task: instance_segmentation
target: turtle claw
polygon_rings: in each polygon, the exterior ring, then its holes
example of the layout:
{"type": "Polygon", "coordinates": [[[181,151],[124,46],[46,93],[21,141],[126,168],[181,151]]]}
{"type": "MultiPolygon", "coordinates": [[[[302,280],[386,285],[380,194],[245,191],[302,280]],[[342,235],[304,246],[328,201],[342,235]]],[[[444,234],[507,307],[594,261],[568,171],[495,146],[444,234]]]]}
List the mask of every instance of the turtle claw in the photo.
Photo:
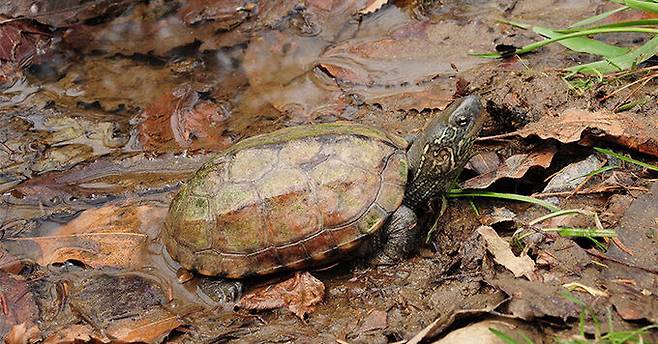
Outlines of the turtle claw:
{"type": "Polygon", "coordinates": [[[231,304],[237,303],[242,296],[243,286],[240,281],[224,279],[210,278],[204,278],[199,280],[198,288],[200,293],[214,303],[231,304]]]}

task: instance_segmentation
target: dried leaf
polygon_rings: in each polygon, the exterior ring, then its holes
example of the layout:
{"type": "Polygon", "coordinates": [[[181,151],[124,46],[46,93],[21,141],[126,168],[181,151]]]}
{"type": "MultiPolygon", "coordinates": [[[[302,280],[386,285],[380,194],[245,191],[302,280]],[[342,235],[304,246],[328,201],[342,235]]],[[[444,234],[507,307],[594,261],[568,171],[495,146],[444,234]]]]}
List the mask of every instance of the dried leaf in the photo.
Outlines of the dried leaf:
{"type": "Polygon", "coordinates": [[[359,14],[366,14],[373,13],[382,8],[387,2],[388,4],[388,0],[368,0],[366,6],[367,7],[365,7],[359,11],[359,14]]]}
{"type": "Polygon", "coordinates": [[[499,237],[493,228],[488,226],[481,226],[476,230],[485,240],[488,251],[492,253],[496,262],[504,266],[513,273],[515,277],[525,276],[530,280],[536,280],[534,274],[535,268],[535,264],[530,257],[525,254],[519,257],[515,256],[510,247],[509,243],[499,237]]]}
{"type": "Polygon", "coordinates": [[[243,297],[238,304],[238,307],[250,310],[265,310],[286,307],[304,321],[305,314],[311,313],[314,309],[314,305],[321,301],[324,296],[325,288],[323,283],[308,272],[296,272],[292,278],[284,281],[253,292],[243,297]]]}
{"type": "Polygon", "coordinates": [[[480,189],[487,188],[496,181],[502,178],[510,178],[517,179],[523,177],[528,170],[533,167],[541,167],[545,168],[551,165],[553,157],[556,152],[556,147],[549,145],[529,154],[520,154],[514,155],[505,160],[496,170],[477,176],[466,181],[462,185],[463,188],[471,188],[480,189]]]}
{"type": "Polygon", "coordinates": [[[27,323],[22,323],[12,327],[10,331],[4,336],[0,332],[0,337],[4,338],[6,344],[22,344],[35,343],[39,341],[41,333],[40,329],[35,325],[31,325],[29,328],[27,323]]]}
{"type": "Polygon", "coordinates": [[[640,152],[658,156],[658,132],[655,116],[645,116],[628,112],[620,113],[615,113],[605,110],[594,112],[577,109],[569,109],[556,116],[544,116],[538,121],[528,125],[518,132],[523,137],[535,135],[543,139],[552,138],[564,143],[580,141],[584,133],[593,136],[598,136],[640,152]]]}

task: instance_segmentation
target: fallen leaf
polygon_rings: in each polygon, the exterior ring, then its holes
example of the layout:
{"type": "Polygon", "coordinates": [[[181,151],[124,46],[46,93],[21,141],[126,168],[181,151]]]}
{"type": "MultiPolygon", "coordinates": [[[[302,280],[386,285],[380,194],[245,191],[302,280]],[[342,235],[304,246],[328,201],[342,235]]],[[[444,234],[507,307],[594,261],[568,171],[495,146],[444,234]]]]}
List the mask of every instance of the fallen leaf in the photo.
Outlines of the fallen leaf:
{"type": "Polygon", "coordinates": [[[386,311],[376,310],[372,310],[363,321],[362,325],[360,327],[359,332],[365,332],[379,329],[383,329],[387,327],[387,318],[388,314],[386,311]]]}
{"type": "Polygon", "coordinates": [[[497,169],[503,162],[499,156],[495,151],[488,151],[484,152],[478,153],[470,159],[467,163],[464,168],[470,170],[475,171],[479,175],[491,173],[497,169]]]}
{"type": "Polygon", "coordinates": [[[314,310],[314,305],[321,301],[324,296],[325,288],[323,283],[308,272],[296,272],[294,276],[287,280],[255,291],[242,297],[237,306],[249,310],[265,310],[286,307],[301,319],[304,320],[306,315],[314,310]]]}
{"type": "Polygon", "coordinates": [[[189,89],[184,89],[167,93],[159,99],[144,109],[141,115],[142,122],[139,126],[140,139],[146,151],[156,151],[197,150],[201,149],[212,150],[220,150],[228,146],[232,142],[224,133],[224,122],[230,117],[230,110],[224,106],[200,99],[198,93],[189,89]]]}
{"type": "Polygon", "coordinates": [[[530,168],[535,167],[541,167],[545,168],[551,165],[553,157],[556,152],[555,146],[547,145],[529,154],[517,154],[512,156],[507,159],[495,170],[472,178],[462,183],[462,188],[483,189],[488,187],[496,181],[503,178],[508,178],[517,179],[523,177],[530,168]]]}
{"type": "Polygon", "coordinates": [[[32,294],[28,288],[26,281],[23,278],[2,272],[0,272],[0,338],[13,338],[14,343],[23,343],[18,338],[26,338],[31,332],[30,328],[33,327],[39,316],[39,311],[32,294]]]}
{"type": "Polygon", "coordinates": [[[366,14],[373,13],[380,9],[387,3],[388,3],[388,0],[368,0],[365,7],[358,12],[361,14],[366,14]]]}
{"type": "Polygon", "coordinates": [[[490,283],[499,288],[512,298],[507,307],[510,313],[519,318],[525,320],[530,320],[547,316],[565,319],[568,317],[573,317],[577,318],[581,310],[579,305],[572,302],[567,299],[561,294],[564,290],[562,287],[534,281],[527,281],[522,279],[512,278],[491,280],[490,283]]]}
{"type": "Polygon", "coordinates": [[[155,308],[148,311],[137,319],[127,318],[112,322],[105,331],[108,337],[112,338],[121,342],[132,343],[160,343],[170,332],[185,323],[179,317],[161,308],[155,308]]]}
{"type": "Polygon", "coordinates": [[[544,115],[539,121],[529,124],[517,133],[523,137],[535,135],[543,139],[552,138],[564,143],[581,141],[583,134],[587,136],[602,137],[609,141],[622,145],[642,153],[658,156],[658,132],[655,116],[645,116],[629,112],[617,113],[605,110],[594,112],[577,109],[569,109],[555,116],[544,115]]]}
{"type": "Polygon", "coordinates": [[[598,159],[595,155],[590,155],[589,157],[583,160],[569,164],[553,175],[545,187],[542,192],[559,192],[573,190],[575,189],[588,178],[588,174],[593,172],[603,166],[603,162],[598,159]]]}
{"type": "Polygon", "coordinates": [[[29,65],[29,60],[39,51],[45,50],[51,42],[51,34],[43,27],[24,20],[19,21],[10,21],[0,25],[0,37],[3,37],[0,41],[0,60],[19,63],[18,64],[24,66],[29,65]]]}
{"type": "Polygon", "coordinates": [[[646,320],[654,323],[658,322],[658,298],[654,295],[644,295],[637,291],[629,287],[624,288],[619,287],[613,290],[613,294],[610,299],[610,302],[615,308],[620,317],[625,320],[630,321],[646,320]]]}
{"type": "Polygon", "coordinates": [[[41,332],[36,325],[31,325],[29,328],[27,323],[22,323],[12,327],[10,331],[4,336],[0,332],[0,338],[4,338],[4,342],[7,344],[23,344],[34,343],[38,342],[41,338],[40,339],[41,332]]]}
{"type": "MultiPolygon", "coordinates": [[[[62,263],[68,260],[78,261],[88,266],[97,268],[106,266],[139,268],[146,265],[145,259],[149,253],[148,246],[149,233],[158,233],[167,208],[143,205],[137,206],[124,206],[110,205],[100,208],[83,211],[79,216],[62,227],[52,235],[40,237],[6,238],[2,244],[9,254],[7,259],[12,256],[28,258],[43,266],[55,263],[62,263]]],[[[10,262],[0,261],[0,267],[10,262]]]]}
{"type": "Polygon", "coordinates": [[[474,323],[468,325],[452,331],[439,340],[432,343],[435,344],[454,344],[469,343],[496,344],[508,343],[497,336],[491,329],[495,329],[510,337],[510,343],[522,343],[527,342],[540,343],[543,337],[537,331],[527,324],[509,319],[501,319],[496,320],[490,319],[474,323]]]}
{"type": "Polygon", "coordinates": [[[515,256],[510,247],[509,243],[499,237],[493,228],[488,226],[481,226],[476,230],[485,240],[488,252],[492,253],[496,262],[504,266],[513,273],[515,277],[519,277],[524,276],[530,280],[536,280],[535,273],[535,264],[531,258],[524,254],[519,257],[515,256]]]}

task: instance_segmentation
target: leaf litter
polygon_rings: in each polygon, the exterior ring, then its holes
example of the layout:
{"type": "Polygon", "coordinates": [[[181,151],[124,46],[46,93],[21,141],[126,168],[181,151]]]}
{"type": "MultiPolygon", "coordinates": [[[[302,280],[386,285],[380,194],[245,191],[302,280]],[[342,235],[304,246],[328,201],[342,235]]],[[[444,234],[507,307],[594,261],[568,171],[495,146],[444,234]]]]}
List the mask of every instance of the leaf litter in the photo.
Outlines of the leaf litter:
{"type": "Polygon", "coordinates": [[[368,1],[308,1],[302,7],[292,2],[179,1],[138,3],[93,1],[82,4],[20,1],[0,6],[16,39],[8,42],[23,60],[46,46],[48,59],[34,58],[32,68],[3,65],[2,86],[11,87],[10,95],[3,94],[0,158],[2,165],[1,268],[9,286],[23,297],[2,289],[2,335],[9,342],[41,341],[147,342],[172,341],[267,342],[277,341],[356,342],[431,341],[454,329],[489,316],[522,319],[543,337],[577,332],[581,305],[563,294],[566,285],[600,319],[609,319],[615,329],[632,329],[635,321],[655,321],[655,298],[650,282],[656,271],[650,264],[655,247],[651,214],[637,211],[641,207],[653,209],[651,201],[639,201],[655,175],[632,164],[594,174],[579,191],[581,179],[572,180],[566,195],[547,195],[545,179],[562,170],[568,180],[594,171],[566,172],[562,169],[589,157],[591,145],[644,153],[633,156],[652,165],[655,155],[655,103],[635,101],[650,94],[650,88],[623,88],[613,82],[574,93],[552,67],[571,65],[578,56],[541,52],[523,60],[513,58],[487,66],[465,53],[497,44],[502,32],[513,45],[522,46],[529,37],[494,23],[501,17],[542,15],[537,23],[548,28],[593,13],[593,7],[556,4],[561,10],[545,14],[543,2],[471,4],[368,1]],[[243,137],[289,125],[349,119],[403,135],[413,133],[456,95],[479,93],[489,114],[484,141],[479,141],[466,184],[500,193],[538,194],[563,209],[577,208],[599,213],[606,228],[614,228],[624,248],[606,241],[602,252],[585,238],[564,237],[542,228],[587,228],[591,223],[572,218],[531,226],[532,220],[547,214],[543,208],[497,199],[452,199],[429,243],[421,245],[420,254],[391,267],[364,267],[358,263],[342,264],[330,270],[297,274],[279,284],[247,291],[245,311],[235,312],[203,293],[218,280],[189,275],[180,283],[178,266],[163,253],[158,237],[166,206],[182,181],[207,158],[206,152],[220,150],[243,137]],[[484,237],[475,231],[481,223],[493,224],[484,237]],[[517,242],[513,233],[520,228],[532,234],[517,242]],[[627,103],[635,104],[631,111],[614,112],[627,103]],[[263,311],[287,307],[291,312],[263,311]],[[632,219],[647,221],[635,228],[632,219]],[[504,205],[508,212],[492,211],[504,205]]]}

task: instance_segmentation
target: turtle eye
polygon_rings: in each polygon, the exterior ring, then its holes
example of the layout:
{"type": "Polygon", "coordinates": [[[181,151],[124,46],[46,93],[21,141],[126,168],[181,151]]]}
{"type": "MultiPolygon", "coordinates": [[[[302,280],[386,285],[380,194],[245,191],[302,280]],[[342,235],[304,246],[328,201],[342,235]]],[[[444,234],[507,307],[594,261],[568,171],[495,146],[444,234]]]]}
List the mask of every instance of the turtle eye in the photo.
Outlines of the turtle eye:
{"type": "Polygon", "coordinates": [[[469,120],[467,116],[461,115],[462,116],[458,116],[455,121],[457,125],[462,126],[462,127],[467,125],[469,122],[469,120]]]}

